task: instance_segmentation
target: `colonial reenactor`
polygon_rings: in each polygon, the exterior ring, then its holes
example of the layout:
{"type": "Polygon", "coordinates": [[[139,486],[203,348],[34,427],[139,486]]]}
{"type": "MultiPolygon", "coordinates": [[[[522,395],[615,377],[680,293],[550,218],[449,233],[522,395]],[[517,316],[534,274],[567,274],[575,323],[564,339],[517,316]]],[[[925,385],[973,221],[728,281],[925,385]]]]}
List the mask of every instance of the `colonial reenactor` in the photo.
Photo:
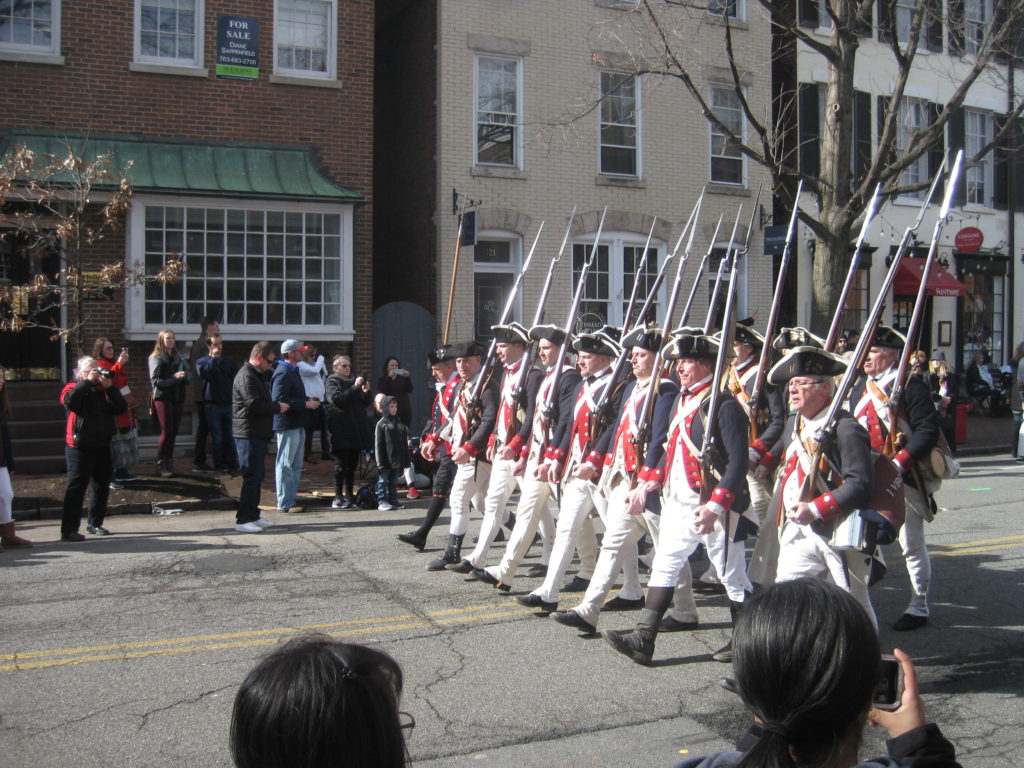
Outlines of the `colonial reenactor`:
{"type": "Polygon", "coordinates": [[[532,423],[536,394],[544,374],[537,368],[525,368],[525,353],[530,340],[528,331],[520,324],[514,322],[508,325],[491,327],[496,339],[495,353],[502,366],[498,411],[495,429],[488,446],[488,454],[493,464],[484,503],[484,516],[476,546],[470,556],[447,568],[460,573],[467,573],[483,567],[486,555],[501,527],[508,519],[506,504],[512,493],[521,482],[526,462],[526,450],[532,423]]]}
{"type": "Polygon", "coordinates": [[[492,464],[486,458],[487,444],[495,425],[499,395],[497,382],[492,379],[485,381],[479,389],[479,402],[474,402],[474,390],[482,371],[484,349],[475,341],[457,345],[454,350],[455,363],[460,379],[455,389],[450,420],[443,435],[452,445],[452,460],[456,467],[450,495],[451,517],[448,540],[444,554],[427,564],[427,570],[442,570],[448,565],[461,561],[461,546],[469,525],[471,504],[482,510],[492,464]]]}
{"type": "Polygon", "coordinates": [[[941,428],[930,390],[921,378],[913,376],[907,377],[898,415],[890,413],[889,398],[898,374],[896,365],[906,339],[891,327],[879,326],[873,336],[862,366],[863,374],[853,386],[849,402],[858,421],[867,429],[873,449],[890,457],[903,474],[905,496],[908,513],[899,534],[899,540],[905,559],[912,591],[911,602],[892,628],[900,631],[917,629],[927,622],[929,613],[927,598],[931,569],[924,533],[924,522],[932,520],[936,509],[934,500],[920,475],[917,465],[928,458],[939,439],[941,428]],[[894,435],[890,431],[894,422],[899,431],[894,435]]]}
{"type": "Polygon", "coordinates": [[[572,413],[575,398],[581,379],[580,374],[565,360],[557,361],[566,336],[565,331],[552,325],[538,325],[530,330],[529,337],[538,343],[537,354],[540,362],[546,369],[539,388],[533,400],[528,438],[520,453],[520,458],[526,461],[521,480],[519,502],[515,510],[516,522],[499,565],[473,570],[472,576],[507,593],[513,583],[516,569],[523,560],[539,528],[545,545],[536,575],[545,576],[555,533],[553,508],[554,486],[541,471],[544,466],[547,441],[564,421],[564,415],[572,413]],[[553,399],[554,409],[547,414],[544,407],[555,384],[555,374],[559,369],[558,390],[553,399]]]}
{"type": "MultiPolygon", "coordinates": [[[[703,543],[717,567],[728,596],[734,620],[751,586],[746,576],[743,539],[757,528],[751,517],[741,515],[750,507],[746,479],[748,459],[748,421],[740,404],[728,393],[724,391],[714,424],[707,425],[709,401],[712,391],[715,365],[721,343],[698,328],[677,329],[663,356],[676,361],[681,390],[670,421],[662,475],[663,493],[660,535],[648,584],[647,601],[634,630],[605,632],[605,639],[614,649],[645,665],[651,662],[660,623],[673,598],[673,593],[690,555],[703,543]],[[706,429],[712,439],[711,471],[703,471],[700,456],[706,429]]],[[[731,660],[731,642],[713,655],[716,660],[731,660]]]]}
{"type": "Polygon", "coordinates": [[[870,552],[838,546],[834,537],[838,528],[855,511],[866,507],[870,501],[874,477],[873,461],[867,433],[852,415],[845,411],[839,412],[833,437],[826,445],[818,471],[814,473],[815,487],[807,487],[835,391],[834,377],[844,372],[849,364],[843,357],[813,347],[795,347],[769,373],[769,382],[787,386],[790,403],[795,412],[787,422],[784,432],[785,449],[778,488],[772,503],[778,510],[777,524],[780,530],[780,549],[776,578],[778,582],[827,573],[835,583],[856,598],[874,620],[868,589],[872,557],[870,552]]]}
{"type": "MultiPolygon", "coordinates": [[[[653,412],[646,450],[637,454],[644,408],[648,407],[648,394],[653,383],[658,350],[662,344],[662,332],[656,328],[639,328],[627,335],[621,343],[631,349],[631,365],[635,380],[627,383],[611,433],[612,439],[605,455],[605,465],[597,487],[606,498],[605,531],[595,573],[581,603],[572,609],[551,614],[553,620],[589,635],[596,633],[598,615],[603,610],[643,609],[644,599],[635,570],[638,541],[650,530],[657,549],[660,528],[659,497],[656,492],[648,496],[646,490],[649,483],[655,488],[661,488],[662,471],[660,467],[668,425],[679,387],[672,379],[659,378],[653,401],[653,412]],[[621,567],[623,574],[623,585],[618,595],[608,603],[604,601],[621,567]],[[631,503],[635,488],[645,490],[638,504],[631,503]]],[[[691,594],[689,610],[684,612],[684,600],[677,601],[673,607],[678,616],[669,615],[662,621],[668,631],[697,628],[697,617],[691,594]]]]}
{"type": "Polygon", "coordinates": [[[523,605],[540,609],[540,613],[549,613],[557,608],[560,581],[566,572],[575,547],[580,555],[580,567],[576,577],[566,587],[566,591],[584,591],[596,566],[597,542],[590,516],[601,502],[595,482],[603,466],[603,454],[594,447],[602,434],[593,434],[595,412],[606,387],[612,384],[612,361],[620,352],[618,344],[619,329],[606,326],[593,333],[580,334],[573,346],[578,355],[578,364],[582,379],[577,390],[571,417],[561,421],[555,442],[548,448],[542,478],[563,484],[554,547],[546,576],[541,586],[525,596],[517,596],[516,600],[523,605]]]}
{"type": "Polygon", "coordinates": [[[398,534],[397,538],[421,551],[425,548],[427,537],[447,503],[455,472],[455,466],[451,457],[451,444],[440,435],[450,433],[448,428],[456,389],[460,378],[455,366],[455,348],[451,345],[443,345],[432,351],[426,357],[436,384],[436,393],[432,407],[431,430],[424,436],[421,446],[421,455],[428,461],[437,461],[438,465],[433,478],[431,499],[423,522],[419,528],[409,533],[398,534]]]}

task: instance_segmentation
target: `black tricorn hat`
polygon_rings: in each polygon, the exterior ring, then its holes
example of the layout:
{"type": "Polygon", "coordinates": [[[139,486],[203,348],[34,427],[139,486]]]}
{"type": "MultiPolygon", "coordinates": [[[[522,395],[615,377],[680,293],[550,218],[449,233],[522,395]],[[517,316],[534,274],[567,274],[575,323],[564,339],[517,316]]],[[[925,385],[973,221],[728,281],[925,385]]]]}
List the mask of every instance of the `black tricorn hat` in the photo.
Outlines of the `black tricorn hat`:
{"type": "Polygon", "coordinates": [[[452,345],[446,344],[438,347],[427,354],[428,365],[435,365],[441,362],[454,360],[456,356],[452,345]]]}
{"type": "Polygon", "coordinates": [[[753,328],[753,318],[737,321],[735,328],[735,342],[745,344],[754,348],[759,349],[763,348],[765,341],[764,337],[753,328]]]}
{"type": "Polygon", "coordinates": [[[573,343],[574,351],[605,355],[615,357],[619,355],[621,351],[619,340],[622,330],[613,326],[606,325],[591,333],[580,333],[573,343]]]}
{"type": "Polygon", "coordinates": [[[546,340],[555,345],[561,345],[565,340],[567,334],[565,329],[552,325],[537,325],[530,329],[529,334],[529,338],[533,340],[546,340]]]}
{"type": "Polygon", "coordinates": [[[704,329],[699,327],[687,327],[683,326],[672,331],[672,339],[665,348],[663,355],[667,360],[676,360],[681,358],[704,359],[716,359],[721,345],[719,339],[704,333],[704,329]]]}
{"type": "Polygon", "coordinates": [[[495,335],[495,341],[499,343],[512,343],[529,344],[530,340],[529,332],[525,327],[518,323],[513,321],[506,325],[498,325],[490,326],[495,335]]]}
{"type": "Polygon", "coordinates": [[[660,328],[655,325],[639,326],[624,336],[621,340],[621,347],[624,349],[631,349],[635,346],[649,351],[656,352],[661,348],[663,340],[663,334],[660,328]]]}
{"type": "Polygon", "coordinates": [[[453,358],[460,358],[476,356],[482,357],[485,353],[484,347],[479,343],[475,341],[469,341],[452,345],[452,351],[451,353],[453,358]]]}
{"type": "Polygon", "coordinates": [[[870,346],[895,349],[902,350],[906,342],[905,336],[900,332],[889,326],[879,325],[876,329],[871,339],[870,346]]]}
{"type": "Polygon", "coordinates": [[[797,376],[829,377],[839,375],[845,372],[848,366],[848,362],[846,358],[813,346],[797,346],[789,351],[769,372],[767,378],[769,384],[776,385],[782,385],[797,376]]]}
{"type": "Polygon", "coordinates": [[[791,349],[798,347],[812,347],[824,349],[826,341],[803,327],[783,327],[774,340],[772,345],[776,350],[791,349]]]}

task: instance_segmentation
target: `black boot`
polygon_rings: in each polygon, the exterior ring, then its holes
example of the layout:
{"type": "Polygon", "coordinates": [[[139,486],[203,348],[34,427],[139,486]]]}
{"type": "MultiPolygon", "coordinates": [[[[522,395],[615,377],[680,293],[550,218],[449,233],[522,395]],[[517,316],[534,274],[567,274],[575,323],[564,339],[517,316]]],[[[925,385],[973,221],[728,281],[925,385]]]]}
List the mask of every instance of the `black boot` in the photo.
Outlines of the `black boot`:
{"type": "Polygon", "coordinates": [[[426,546],[427,536],[441,514],[447,502],[447,497],[435,495],[431,498],[423,523],[417,530],[409,533],[397,535],[397,539],[414,547],[421,552],[426,546]]]}
{"type": "Polygon", "coordinates": [[[461,546],[465,535],[459,535],[449,534],[448,541],[444,554],[440,557],[430,561],[426,567],[427,571],[439,571],[444,570],[447,565],[459,563],[461,559],[461,546]]]}
{"type": "Polygon", "coordinates": [[[418,531],[412,531],[414,532],[398,534],[396,536],[397,539],[414,547],[419,551],[422,552],[426,545],[426,537],[419,535],[418,531]]]}
{"type": "MultiPolygon", "coordinates": [[[[724,663],[732,663],[732,637],[727,644],[711,655],[713,660],[724,663]]],[[[736,621],[744,603],[730,601],[731,624],[734,629],[736,621]]]]}
{"type": "Polygon", "coordinates": [[[659,623],[671,604],[674,588],[670,587],[650,587],[646,599],[645,608],[641,610],[639,619],[634,630],[605,631],[604,635],[605,641],[616,650],[643,665],[651,665],[659,623]]]}

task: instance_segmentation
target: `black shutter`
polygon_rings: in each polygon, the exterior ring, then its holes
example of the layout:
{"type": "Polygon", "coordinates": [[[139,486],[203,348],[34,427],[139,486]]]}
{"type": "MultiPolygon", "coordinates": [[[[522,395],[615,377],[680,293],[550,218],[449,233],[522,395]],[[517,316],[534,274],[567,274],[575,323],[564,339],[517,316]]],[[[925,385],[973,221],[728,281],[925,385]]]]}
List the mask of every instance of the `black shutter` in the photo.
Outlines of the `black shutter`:
{"type": "Polygon", "coordinates": [[[854,138],[853,169],[854,183],[859,183],[866,173],[870,165],[872,152],[871,119],[871,95],[865,92],[854,90],[853,130],[854,138]]]}
{"type": "Polygon", "coordinates": [[[942,0],[926,0],[924,10],[925,15],[922,21],[922,32],[924,36],[927,50],[940,53],[943,49],[943,33],[942,0]]]}
{"type": "Polygon", "coordinates": [[[894,21],[892,11],[892,4],[895,0],[878,0],[877,5],[878,27],[878,40],[884,42],[889,42],[893,39],[894,27],[894,21]]]}
{"type": "MultiPolygon", "coordinates": [[[[951,157],[958,151],[965,148],[965,116],[963,110],[959,108],[951,114],[947,125],[949,149],[951,157]]],[[[966,191],[965,174],[962,174],[955,191],[954,200],[954,205],[963,206],[966,202],[966,191]]]]}
{"type": "Polygon", "coordinates": [[[815,84],[801,83],[798,88],[799,154],[800,168],[801,172],[812,177],[818,175],[820,168],[820,144],[819,85],[815,84]]]}
{"type": "MultiPolygon", "coordinates": [[[[945,149],[944,132],[939,132],[938,136],[931,145],[927,148],[929,173],[932,178],[938,173],[946,154],[945,149]]],[[[943,106],[935,103],[927,103],[928,123],[929,126],[934,125],[943,106]]]]}
{"type": "Polygon", "coordinates": [[[1011,137],[1014,161],[1013,181],[1014,185],[1014,209],[1019,212],[1024,211],[1024,118],[1018,118],[1011,137]]]}
{"type": "Polygon", "coordinates": [[[799,26],[815,29],[820,25],[821,21],[819,17],[819,5],[818,0],[798,0],[798,22],[799,26]]]}
{"type": "MultiPolygon", "coordinates": [[[[877,124],[878,128],[877,133],[880,142],[882,135],[888,113],[888,97],[879,95],[877,98],[877,124]]],[[[895,136],[891,146],[887,148],[879,147],[879,153],[884,152],[883,163],[888,164],[892,162],[894,158],[895,144],[895,136]]]]}
{"type": "MultiPolygon", "coordinates": [[[[993,204],[996,209],[1006,210],[1008,206],[1008,191],[1011,178],[1010,158],[1007,151],[1008,143],[1013,137],[1005,136],[997,141],[993,149],[994,182],[993,199],[993,204]]],[[[997,137],[1006,122],[1006,117],[1002,115],[996,115],[993,120],[997,137]]]]}
{"type": "MultiPolygon", "coordinates": [[[[995,30],[1000,30],[1007,22],[1007,8],[1009,4],[1018,2],[1020,0],[993,0],[994,10],[992,23],[987,35],[993,35],[998,34],[995,30]]],[[[1009,59],[1008,52],[1013,49],[1015,45],[1019,45],[1019,39],[1014,39],[1020,36],[1011,36],[1004,38],[1007,42],[1002,46],[997,48],[993,51],[992,58],[997,62],[1003,64],[1008,63],[1009,59]]]]}
{"type": "Polygon", "coordinates": [[[964,45],[964,9],[963,0],[949,0],[947,8],[948,32],[948,44],[950,53],[955,54],[963,53],[964,45]]]}

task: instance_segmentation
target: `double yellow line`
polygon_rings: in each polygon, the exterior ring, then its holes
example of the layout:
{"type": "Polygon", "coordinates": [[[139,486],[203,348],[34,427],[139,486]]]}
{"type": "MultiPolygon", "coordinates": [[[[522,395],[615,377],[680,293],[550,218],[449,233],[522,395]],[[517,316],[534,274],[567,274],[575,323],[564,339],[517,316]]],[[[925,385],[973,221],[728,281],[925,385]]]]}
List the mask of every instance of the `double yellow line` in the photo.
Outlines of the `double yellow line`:
{"type": "Polygon", "coordinates": [[[346,638],[376,633],[390,632],[435,626],[507,618],[527,613],[531,610],[518,606],[501,609],[491,605],[435,611],[420,615],[410,614],[384,618],[359,619],[339,622],[165,639],[39,651],[0,655],[0,672],[10,672],[102,661],[131,659],[276,644],[298,634],[316,632],[338,635],[346,638]]]}
{"type": "Polygon", "coordinates": [[[1010,548],[1024,544],[1024,535],[1011,536],[949,545],[928,545],[930,557],[939,557],[954,556],[987,552],[1002,549],[1010,548]]]}

